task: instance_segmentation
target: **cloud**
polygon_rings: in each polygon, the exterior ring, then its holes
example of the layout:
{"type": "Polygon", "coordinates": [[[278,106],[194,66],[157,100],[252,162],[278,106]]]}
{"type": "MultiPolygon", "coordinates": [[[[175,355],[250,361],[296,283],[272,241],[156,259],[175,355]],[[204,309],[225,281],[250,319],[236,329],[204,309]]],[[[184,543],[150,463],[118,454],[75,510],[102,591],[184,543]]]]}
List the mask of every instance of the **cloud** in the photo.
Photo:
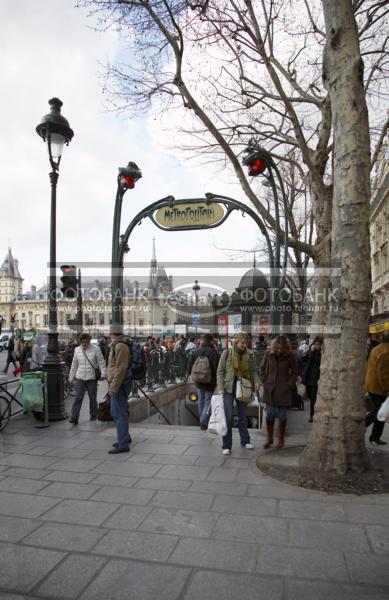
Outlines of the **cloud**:
{"type": "MultiPolygon", "coordinates": [[[[25,290],[32,284],[40,285],[46,279],[49,256],[50,204],[49,163],[45,147],[34,130],[41,117],[49,111],[48,100],[57,95],[64,103],[62,111],[75,131],[74,139],[63,153],[57,191],[57,261],[77,263],[81,261],[110,261],[113,211],[116,188],[117,169],[133,159],[142,168],[143,178],[134,189],[125,194],[123,206],[123,227],[146,205],[169,194],[179,197],[198,197],[209,191],[242,196],[238,187],[228,180],[216,179],[213,169],[193,165],[168,153],[165,147],[166,134],[158,122],[145,119],[134,121],[105,111],[101,86],[97,76],[98,64],[108,57],[112,60],[120,51],[120,44],[113,33],[100,34],[93,30],[83,10],[73,8],[70,0],[0,2],[2,33],[0,44],[0,67],[2,75],[2,137],[0,141],[0,204],[3,232],[0,248],[0,262],[6,254],[8,243],[19,260],[20,271],[25,280],[25,290]]],[[[152,237],[156,236],[158,257],[161,261],[223,258],[223,252],[215,250],[216,240],[219,246],[253,246],[257,237],[256,227],[251,221],[235,215],[221,229],[186,233],[168,233],[159,231],[148,221],[136,230],[130,240],[131,260],[150,260],[152,237]]]]}

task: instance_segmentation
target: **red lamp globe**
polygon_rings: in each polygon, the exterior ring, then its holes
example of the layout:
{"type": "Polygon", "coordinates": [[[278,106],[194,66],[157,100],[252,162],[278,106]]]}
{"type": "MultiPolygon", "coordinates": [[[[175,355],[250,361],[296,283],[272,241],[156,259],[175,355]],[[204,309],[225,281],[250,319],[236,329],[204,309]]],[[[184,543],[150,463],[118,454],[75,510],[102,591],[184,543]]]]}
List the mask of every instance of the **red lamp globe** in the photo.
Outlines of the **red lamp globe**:
{"type": "Polygon", "coordinates": [[[263,173],[266,169],[266,163],[261,159],[254,159],[249,166],[249,170],[248,172],[249,176],[257,176],[263,173]]]}

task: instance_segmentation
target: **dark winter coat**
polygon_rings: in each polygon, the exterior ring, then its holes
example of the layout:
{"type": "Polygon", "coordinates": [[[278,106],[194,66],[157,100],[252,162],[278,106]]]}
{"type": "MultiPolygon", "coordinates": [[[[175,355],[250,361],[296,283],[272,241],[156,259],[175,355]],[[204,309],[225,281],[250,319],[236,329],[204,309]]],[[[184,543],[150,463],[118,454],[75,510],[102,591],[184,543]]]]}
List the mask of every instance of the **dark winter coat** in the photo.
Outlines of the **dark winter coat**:
{"type": "Polygon", "coordinates": [[[305,363],[305,367],[303,371],[302,383],[307,386],[317,386],[320,378],[321,352],[321,350],[313,350],[311,349],[308,354],[305,363]]]}
{"type": "Polygon", "coordinates": [[[296,383],[297,379],[297,366],[296,359],[293,353],[286,355],[278,356],[272,353],[269,349],[264,356],[260,371],[260,377],[263,384],[263,401],[267,404],[286,407],[292,405],[292,390],[296,383]]]}
{"type": "Polygon", "coordinates": [[[188,360],[187,371],[189,376],[190,375],[193,365],[196,359],[200,356],[207,356],[210,364],[212,375],[211,381],[208,383],[196,383],[196,387],[203,390],[213,392],[216,386],[216,375],[219,362],[219,353],[215,348],[208,344],[203,343],[200,348],[194,351],[190,352],[188,360]]]}

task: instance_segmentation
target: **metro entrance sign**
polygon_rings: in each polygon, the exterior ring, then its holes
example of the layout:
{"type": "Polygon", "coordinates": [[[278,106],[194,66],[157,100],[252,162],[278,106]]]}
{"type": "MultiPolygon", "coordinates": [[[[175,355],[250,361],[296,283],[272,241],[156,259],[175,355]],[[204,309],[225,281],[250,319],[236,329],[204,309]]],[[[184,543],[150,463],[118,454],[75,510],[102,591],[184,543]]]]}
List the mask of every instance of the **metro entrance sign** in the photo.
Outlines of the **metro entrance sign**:
{"type": "MultiPolygon", "coordinates": [[[[270,286],[274,291],[272,298],[270,315],[272,333],[278,333],[280,317],[279,310],[279,295],[278,290],[283,286],[286,273],[285,264],[281,275],[280,247],[281,243],[279,223],[276,234],[276,243],[274,248],[265,224],[260,215],[248,206],[232,198],[218,194],[206,193],[204,198],[176,199],[172,196],[168,196],[148,205],[135,216],[125,230],[124,234],[120,234],[119,203],[115,210],[112,247],[113,247],[112,258],[112,324],[123,324],[123,318],[122,304],[123,298],[123,284],[124,254],[129,251],[128,240],[135,227],[148,217],[162,231],[186,231],[215,228],[223,224],[234,211],[249,215],[257,225],[266,242],[270,271],[270,286]]],[[[285,226],[284,235],[284,256],[287,256],[287,226],[285,226]]],[[[269,179],[274,188],[275,183],[270,171],[269,179]]],[[[193,319],[198,320],[192,315],[193,325],[197,326],[193,319]]],[[[279,213],[277,213],[277,224],[279,221],[279,213]]],[[[284,210],[285,219],[288,213],[284,210]]]]}

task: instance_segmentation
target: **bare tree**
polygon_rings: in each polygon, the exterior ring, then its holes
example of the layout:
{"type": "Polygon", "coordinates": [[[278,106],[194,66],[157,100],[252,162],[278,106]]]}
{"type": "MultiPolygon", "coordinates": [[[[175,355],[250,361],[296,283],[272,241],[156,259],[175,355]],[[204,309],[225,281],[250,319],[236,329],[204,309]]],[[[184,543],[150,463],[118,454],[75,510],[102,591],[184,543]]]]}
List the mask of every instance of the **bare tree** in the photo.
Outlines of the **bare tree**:
{"type": "Polygon", "coordinates": [[[362,378],[369,302],[368,211],[369,195],[370,139],[381,141],[388,124],[378,102],[386,93],[385,83],[388,73],[387,1],[381,0],[296,1],[280,0],[79,0],[79,4],[88,6],[103,28],[117,28],[132,49],[127,62],[109,66],[106,87],[114,107],[134,114],[186,108],[189,118],[182,129],[192,137],[186,146],[190,153],[229,161],[248,200],[274,231],[275,221],[271,208],[259,198],[241,165],[241,153],[250,139],[267,148],[278,161],[293,165],[309,189],[316,232],[314,240],[302,240],[297,228],[291,228],[289,243],[294,252],[310,254],[318,268],[338,262],[337,280],[330,271],[317,285],[319,292],[332,291],[323,303],[332,309],[321,325],[340,332],[336,341],[327,340],[316,421],[303,464],[320,464],[325,470],[348,471],[367,467],[363,435],[362,378]],[[372,108],[370,133],[367,120],[366,98],[372,108]],[[333,293],[335,286],[340,294],[336,298],[333,293]]]}

